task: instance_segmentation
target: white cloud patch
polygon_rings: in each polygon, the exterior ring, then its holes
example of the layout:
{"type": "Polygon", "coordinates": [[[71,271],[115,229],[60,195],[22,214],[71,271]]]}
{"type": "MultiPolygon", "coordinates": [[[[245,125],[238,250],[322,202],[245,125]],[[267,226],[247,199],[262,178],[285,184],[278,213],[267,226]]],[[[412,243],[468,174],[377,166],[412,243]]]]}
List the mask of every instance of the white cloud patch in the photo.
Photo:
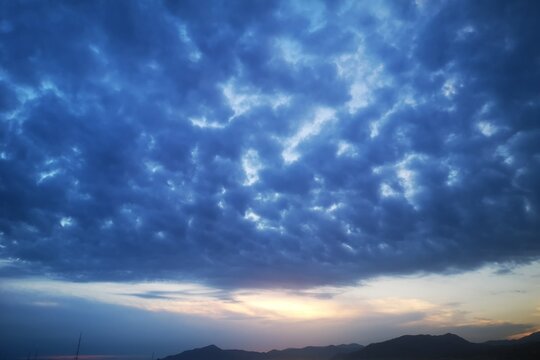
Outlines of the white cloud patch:
{"type": "Polygon", "coordinates": [[[257,214],[251,209],[248,209],[245,213],[244,217],[245,219],[256,223],[260,221],[261,217],[257,214]]]}
{"type": "Polygon", "coordinates": [[[145,161],[144,164],[147,171],[152,174],[159,172],[163,170],[163,166],[159,163],[158,162],[149,160],[150,161],[145,161]]]}
{"type": "Polygon", "coordinates": [[[250,186],[256,183],[259,179],[258,173],[263,167],[258,155],[257,151],[253,149],[249,149],[242,157],[242,166],[245,173],[246,178],[244,182],[244,186],[250,186]]]}
{"type": "Polygon", "coordinates": [[[37,184],[39,184],[47,180],[47,179],[52,178],[56,176],[61,172],[60,169],[52,169],[54,170],[44,171],[39,173],[38,177],[37,184]]]}
{"type": "Polygon", "coordinates": [[[251,110],[251,109],[259,106],[268,105],[275,109],[280,107],[289,105],[291,98],[291,96],[282,93],[266,94],[263,93],[258,89],[251,86],[239,85],[233,78],[221,86],[222,92],[234,114],[228,120],[229,122],[233,120],[237,117],[251,110]]]}
{"type": "Polygon", "coordinates": [[[344,54],[337,57],[334,61],[338,71],[338,75],[343,78],[351,81],[349,91],[350,99],[346,104],[349,113],[353,114],[362,108],[370,104],[372,100],[372,92],[377,89],[387,85],[390,81],[385,77],[383,65],[379,64],[373,63],[365,53],[362,44],[355,53],[344,54]]]}
{"type": "Polygon", "coordinates": [[[369,123],[370,134],[370,138],[376,138],[379,134],[379,130],[381,123],[380,121],[376,120],[373,121],[369,123]]]}
{"type": "Polygon", "coordinates": [[[459,183],[460,178],[460,174],[459,169],[458,169],[454,167],[449,167],[446,183],[449,186],[453,186],[459,183]]]}
{"type": "Polygon", "coordinates": [[[463,80],[459,77],[459,75],[452,74],[448,74],[446,79],[441,88],[441,91],[446,98],[451,99],[455,97],[464,86],[463,80]]]}
{"type": "Polygon", "coordinates": [[[381,196],[386,197],[390,197],[398,195],[398,192],[391,187],[392,186],[387,183],[382,183],[380,186],[380,192],[381,196]]]}
{"type": "Polygon", "coordinates": [[[190,36],[189,37],[188,31],[186,26],[182,24],[181,24],[179,25],[178,26],[178,34],[180,39],[188,49],[189,53],[189,57],[190,61],[195,62],[197,62],[202,58],[202,54],[190,36]]]}
{"type": "Polygon", "coordinates": [[[338,144],[338,148],[336,154],[338,156],[353,156],[357,155],[356,150],[354,145],[348,142],[344,141],[339,141],[338,144]]]}
{"type": "Polygon", "coordinates": [[[204,117],[193,117],[188,119],[190,120],[190,121],[193,126],[200,128],[207,129],[205,128],[217,129],[221,129],[226,127],[226,124],[222,123],[215,122],[209,121],[204,117]]]}
{"type": "Polygon", "coordinates": [[[61,227],[65,228],[68,227],[72,226],[74,223],[74,222],[73,218],[69,217],[62,217],[59,222],[61,227]]]}
{"type": "Polygon", "coordinates": [[[335,110],[328,108],[318,108],[315,112],[314,118],[310,121],[306,122],[294,135],[284,141],[285,148],[282,153],[282,156],[285,162],[289,164],[298,160],[301,156],[298,151],[297,148],[302,142],[320,133],[326,123],[336,118],[335,117],[335,110]]]}
{"type": "Polygon", "coordinates": [[[353,247],[346,243],[342,243],[341,245],[343,249],[344,249],[348,252],[354,254],[356,254],[356,250],[353,247]]]}
{"type": "Polygon", "coordinates": [[[417,172],[411,169],[411,162],[421,162],[427,160],[425,155],[411,153],[406,155],[400,162],[396,164],[395,168],[396,174],[403,189],[403,195],[412,206],[416,208],[415,195],[422,190],[417,186],[416,180],[417,172]]]}
{"type": "Polygon", "coordinates": [[[303,51],[301,44],[294,40],[290,38],[279,38],[275,40],[275,46],[280,57],[283,60],[290,65],[294,66],[298,66],[305,65],[310,61],[311,57],[303,51]]]}
{"type": "Polygon", "coordinates": [[[499,129],[498,128],[498,127],[491,123],[487,121],[481,121],[477,123],[477,127],[480,132],[486,137],[490,137],[497,133],[499,129]]]}

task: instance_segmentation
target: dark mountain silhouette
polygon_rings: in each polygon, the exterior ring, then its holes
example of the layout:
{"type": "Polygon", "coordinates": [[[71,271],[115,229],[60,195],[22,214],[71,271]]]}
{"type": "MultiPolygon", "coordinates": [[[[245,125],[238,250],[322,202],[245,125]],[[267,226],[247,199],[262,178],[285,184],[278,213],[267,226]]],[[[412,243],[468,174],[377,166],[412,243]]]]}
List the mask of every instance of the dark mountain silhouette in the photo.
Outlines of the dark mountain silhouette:
{"type": "Polygon", "coordinates": [[[362,359],[386,359],[403,358],[407,359],[436,358],[458,358],[473,355],[477,353],[481,345],[472,343],[454,334],[446,334],[441,336],[425,335],[407,335],[379,343],[370,344],[363,349],[359,350],[340,357],[345,360],[362,359]]]}
{"type": "Polygon", "coordinates": [[[423,335],[409,335],[403,336],[383,342],[371,344],[360,350],[347,354],[335,356],[334,360],[387,359],[422,359],[426,360],[437,359],[449,359],[500,360],[540,360],[540,342],[538,336],[530,336],[517,340],[510,345],[490,344],[486,343],[480,344],[470,342],[454,334],[446,334],[441,336],[423,335]]]}
{"type": "Polygon", "coordinates": [[[540,342],[540,331],[538,332],[536,332],[524,337],[517,340],[520,343],[527,343],[540,342]]]}
{"type": "Polygon", "coordinates": [[[214,345],[183,352],[179,354],[166,357],[161,360],[329,360],[339,354],[349,353],[361,349],[363,346],[356,344],[349,344],[347,345],[334,345],[321,347],[313,346],[297,349],[293,348],[282,350],[274,350],[267,352],[258,352],[238,350],[223,350],[214,345]]]}
{"type": "Polygon", "coordinates": [[[485,342],[484,344],[491,345],[512,345],[528,343],[540,342],[540,331],[518,339],[510,340],[493,340],[485,342]]]}
{"type": "Polygon", "coordinates": [[[223,350],[214,345],[211,345],[206,347],[185,351],[179,354],[166,357],[162,360],[263,360],[262,353],[239,350],[223,350]]]}
{"type": "Polygon", "coordinates": [[[311,346],[299,349],[273,350],[265,354],[268,356],[264,360],[323,360],[330,359],[339,354],[345,354],[359,350],[364,347],[357,344],[349,344],[347,345],[337,345],[339,346],[332,345],[323,347],[317,346],[311,346]]]}
{"type": "Polygon", "coordinates": [[[167,357],[161,360],[348,360],[377,359],[396,360],[400,359],[447,360],[469,359],[474,360],[540,360],[540,331],[516,340],[507,340],[491,341],[483,343],[472,343],[454,334],[448,334],[436,336],[430,335],[407,335],[379,343],[374,343],[364,347],[358,344],[318,347],[313,346],[297,349],[274,350],[267,352],[258,352],[238,350],[223,350],[214,345],[187,351],[167,357]]]}

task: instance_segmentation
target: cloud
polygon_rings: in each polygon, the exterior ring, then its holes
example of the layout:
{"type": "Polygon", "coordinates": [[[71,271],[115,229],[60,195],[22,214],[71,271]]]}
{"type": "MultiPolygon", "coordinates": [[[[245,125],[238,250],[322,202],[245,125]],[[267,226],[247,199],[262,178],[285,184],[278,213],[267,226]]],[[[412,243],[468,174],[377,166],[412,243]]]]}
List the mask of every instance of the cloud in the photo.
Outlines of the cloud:
{"type": "Polygon", "coordinates": [[[0,274],[5,277],[39,274],[76,281],[180,280],[207,284],[217,288],[283,288],[349,284],[378,275],[465,271],[488,263],[517,264],[538,259],[540,226],[540,131],[537,120],[540,109],[537,93],[539,48],[534,39],[539,5],[519,1],[510,3],[473,2],[380,4],[324,3],[298,6],[283,2],[214,4],[209,7],[192,2],[55,4],[9,3],[1,20],[0,124],[0,274]]]}

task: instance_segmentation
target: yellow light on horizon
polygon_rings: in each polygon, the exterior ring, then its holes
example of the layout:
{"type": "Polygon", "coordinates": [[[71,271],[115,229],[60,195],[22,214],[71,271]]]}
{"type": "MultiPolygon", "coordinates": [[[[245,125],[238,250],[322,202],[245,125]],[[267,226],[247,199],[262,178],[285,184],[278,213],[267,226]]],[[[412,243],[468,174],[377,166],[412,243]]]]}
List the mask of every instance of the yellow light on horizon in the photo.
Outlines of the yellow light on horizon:
{"type": "Polygon", "coordinates": [[[329,318],[334,318],[342,316],[337,306],[330,301],[321,300],[305,296],[298,296],[290,295],[274,292],[263,292],[255,294],[239,295],[237,298],[245,309],[253,315],[257,315],[277,319],[287,319],[310,320],[329,318]]]}

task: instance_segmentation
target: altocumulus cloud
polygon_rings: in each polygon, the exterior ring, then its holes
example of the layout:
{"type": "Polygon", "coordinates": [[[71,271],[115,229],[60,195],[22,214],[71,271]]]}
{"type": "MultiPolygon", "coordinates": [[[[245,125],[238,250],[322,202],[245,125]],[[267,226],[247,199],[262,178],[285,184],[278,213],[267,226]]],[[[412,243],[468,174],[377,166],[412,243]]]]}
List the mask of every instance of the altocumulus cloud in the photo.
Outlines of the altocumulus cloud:
{"type": "Polygon", "coordinates": [[[197,281],[221,288],[336,285],[351,283],[376,275],[469,270],[488,263],[521,263],[540,258],[540,45],[540,5],[533,1],[402,1],[388,2],[170,1],[59,2],[5,1],[0,5],[0,272],[4,278],[35,274],[78,281],[166,279],[197,281]]]}

